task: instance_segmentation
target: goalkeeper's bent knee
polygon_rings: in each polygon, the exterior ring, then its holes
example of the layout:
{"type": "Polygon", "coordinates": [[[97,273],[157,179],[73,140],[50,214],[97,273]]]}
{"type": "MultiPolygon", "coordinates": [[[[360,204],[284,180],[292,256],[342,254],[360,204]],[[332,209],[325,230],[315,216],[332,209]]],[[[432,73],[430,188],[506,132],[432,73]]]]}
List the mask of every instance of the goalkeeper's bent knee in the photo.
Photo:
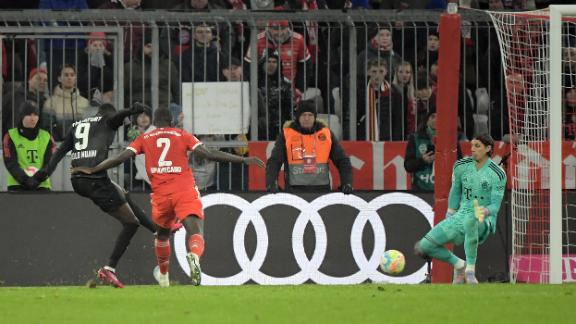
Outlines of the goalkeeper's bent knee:
{"type": "Polygon", "coordinates": [[[414,250],[414,254],[426,260],[430,260],[432,258],[427,254],[428,247],[423,247],[422,244],[423,241],[427,241],[424,237],[423,239],[415,243],[414,250]]]}

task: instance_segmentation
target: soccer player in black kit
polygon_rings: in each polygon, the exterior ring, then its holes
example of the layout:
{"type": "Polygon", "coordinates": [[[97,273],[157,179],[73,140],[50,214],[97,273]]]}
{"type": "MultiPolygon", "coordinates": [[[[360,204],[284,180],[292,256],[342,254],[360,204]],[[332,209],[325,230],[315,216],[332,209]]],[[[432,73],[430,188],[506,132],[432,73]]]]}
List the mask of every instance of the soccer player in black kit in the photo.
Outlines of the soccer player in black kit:
{"type": "MultiPolygon", "coordinates": [[[[71,180],[74,191],[81,196],[91,199],[99,208],[122,223],[122,229],[118,236],[108,264],[98,270],[98,277],[101,281],[123,289],[123,285],[118,279],[115,273],[115,267],[141,224],[152,232],[156,232],[157,228],[147,216],[144,211],[132,202],[128,194],[118,185],[110,180],[106,171],[90,175],[82,174],[72,174],[71,180]]],[[[95,116],[74,122],[69,132],[62,143],[54,154],[46,167],[35,174],[39,181],[50,175],[67,152],[71,151],[72,167],[84,166],[92,168],[108,158],[108,150],[114,139],[116,132],[126,117],[144,112],[145,106],[137,103],[130,109],[117,112],[112,104],[102,104],[95,116]]]]}

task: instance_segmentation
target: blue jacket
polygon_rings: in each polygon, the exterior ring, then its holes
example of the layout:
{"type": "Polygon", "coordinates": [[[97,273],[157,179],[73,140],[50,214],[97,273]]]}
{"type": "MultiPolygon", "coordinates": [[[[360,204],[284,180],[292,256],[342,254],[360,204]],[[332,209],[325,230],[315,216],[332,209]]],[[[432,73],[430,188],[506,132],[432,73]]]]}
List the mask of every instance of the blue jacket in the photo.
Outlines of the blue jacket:
{"type": "Polygon", "coordinates": [[[54,9],[58,10],[71,9],[88,9],[89,7],[86,0],[40,0],[38,8],[41,9],[54,9]]]}
{"type": "MultiPolygon", "coordinates": [[[[87,0],[40,0],[38,8],[41,9],[63,10],[70,9],[89,9],[88,5],[87,0]]],[[[84,49],[86,42],[82,39],[78,39],[78,41],[72,40],[65,41],[57,39],[53,39],[51,43],[50,40],[45,40],[45,51],[50,51],[49,47],[51,46],[56,49],[65,48],[72,48],[76,47],[84,49]]]]}

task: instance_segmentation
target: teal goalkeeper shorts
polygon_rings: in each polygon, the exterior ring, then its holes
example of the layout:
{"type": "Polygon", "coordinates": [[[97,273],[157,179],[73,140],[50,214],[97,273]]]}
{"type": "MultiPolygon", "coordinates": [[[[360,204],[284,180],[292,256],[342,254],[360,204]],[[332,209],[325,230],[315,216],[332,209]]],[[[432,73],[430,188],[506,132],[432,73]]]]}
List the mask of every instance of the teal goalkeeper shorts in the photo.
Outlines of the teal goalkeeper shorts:
{"type": "MultiPolygon", "coordinates": [[[[431,229],[425,236],[426,239],[437,246],[443,246],[444,244],[451,243],[457,246],[464,244],[465,235],[463,217],[475,217],[472,215],[465,215],[457,214],[447,218],[442,221],[431,229]]],[[[483,243],[487,238],[489,234],[489,227],[484,223],[479,223],[478,233],[479,235],[479,243],[483,243]]]]}

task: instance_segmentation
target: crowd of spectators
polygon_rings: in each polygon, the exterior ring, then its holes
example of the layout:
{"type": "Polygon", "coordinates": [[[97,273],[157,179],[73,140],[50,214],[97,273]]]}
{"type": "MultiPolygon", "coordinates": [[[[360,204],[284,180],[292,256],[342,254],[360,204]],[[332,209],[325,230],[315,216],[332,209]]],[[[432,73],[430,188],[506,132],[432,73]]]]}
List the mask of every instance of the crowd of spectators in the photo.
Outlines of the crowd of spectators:
{"type": "MultiPolygon", "coordinates": [[[[301,101],[314,100],[320,119],[336,116],[340,130],[334,133],[344,140],[351,138],[350,126],[355,127],[357,140],[382,141],[406,141],[426,125],[431,112],[435,111],[440,37],[435,23],[357,23],[356,71],[350,70],[349,31],[341,25],[307,21],[273,20],[259,23],[255,54],[250,47],[250,31],[246,23],[212,21],[159,25],[158,43],[153,42],[151,29],[142,21],[124,25],[124,62],[115,62],[112,38],[102,32],[48,39],[2,39],[2,135],[19,123],[21,105],[34,104],[38,109],[40,127],[49,131],[54,140],[60,141],[74,121],[90,115],[102,102],[116,102],[117,74],[123,74],[125,103],[142,102],[154,108],[152,100],[153,86],[157,85],[159,106],[168,106],[182,118],[182,82],[250,82],[253,62],[257,61],[258,99],[258,126],[258,137],[250,140],[276,140],[286,123],[293,120],[301,101]],[[351,120],[350,109],[351,75],[356,78],[356,120],[351,120]],[[159,53],[158,80],[153,80],[153,51],[159,53]]],[[[311,11],[329,9],[356,10],[376,10],[445,9],[449,0],[276,0],[266,8],[260,7],[264,2],[255,0],[38,0],[34,1],[2,1],[0,9],[94,9],[204,11],[219,9],[235,10],[262,9],[311,11]]],[[[459,138],[470,139],[478,127],[473,117],[479,107],[478,89],[487,89],[489,106],[488,127],[493,137],[499,139],[508,132],[508,103],[503,89],[501,59],[494,30],[485,25],[472,23],[462,34],[462,57],[458,112],[459,138]]],[[[475,8],[497,10],[509,9],[524,10],[547,6],[551,1],[517,0],[475,0],[470,3],[475,8]]],[[[576,133],[576,77],[565,80],[564,100],[566,107],[566,137],[574,138],[576,133]]],[[[564,70],[576,70],[576,42],[571,40],[564,51],[564,70]]],[[[147,113],[132,121],[132,130],[147,131],[147,113]]],[[[229,134],[219,139],[245,139],[247,134],[229,134]]]]}

